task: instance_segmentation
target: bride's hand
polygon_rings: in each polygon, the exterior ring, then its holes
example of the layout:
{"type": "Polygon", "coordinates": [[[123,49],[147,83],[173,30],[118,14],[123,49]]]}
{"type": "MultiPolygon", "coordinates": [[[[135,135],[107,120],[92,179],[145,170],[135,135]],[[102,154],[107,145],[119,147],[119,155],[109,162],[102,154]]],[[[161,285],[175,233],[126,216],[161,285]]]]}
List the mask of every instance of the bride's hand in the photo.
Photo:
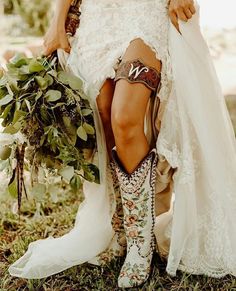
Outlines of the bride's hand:
{"type": "Polygon", "coordinates": [[[47,32],[44,37],[44,42],[43,47],[44,45],[43,51],[43,55],[47,56],[51,54],[59,48],[60,48],[67,52],[68,54],[70,51],[70,45],[66,33],[64,25],[61,24],[63,23],[59,23],[55,20],[53,20],[47,32]]]}
{"type": "Polygon", "coordinates": [[[186,22],[195,14],[196,10],[194,6],[194,1],[192,0],[170,0],[169,3],[169,16],[172,23],[180,33],[178,21],[179,19],[186,22]]]}

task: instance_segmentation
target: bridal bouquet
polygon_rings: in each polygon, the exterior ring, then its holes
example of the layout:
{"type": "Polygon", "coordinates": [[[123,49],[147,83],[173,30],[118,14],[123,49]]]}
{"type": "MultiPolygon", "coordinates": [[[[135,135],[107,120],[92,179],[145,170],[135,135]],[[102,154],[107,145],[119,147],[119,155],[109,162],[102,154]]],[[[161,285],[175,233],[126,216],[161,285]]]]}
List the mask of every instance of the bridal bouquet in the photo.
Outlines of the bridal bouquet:
{"type": "Polygon", "coordinates": [[[2,122],[2,133],[0,133],[0,170],[6,170],[10,176],[8,190],[12,195],[18,196],[18,206],[19,208],[23,191],[27,194],[27,188],[24,181],[24,171],[30,172],[31,185],[37,193],[46,193],[47,183],[52,183],[51,176],[69,184],[75,190],[81,187],[82,181],[86,180],[99,183],[99,172],[97,167],[91,162],[93,154],[96,150],[96,138],[95,134],[93,112],[90,106],[89,100],[82,90],[82,81],[75,76],[62,70],[55,55],[49,59],[45,57],[39,58],[27,58],[19,53],[8,63],[6,71],[0,72],[0,118],[2,122]]]}

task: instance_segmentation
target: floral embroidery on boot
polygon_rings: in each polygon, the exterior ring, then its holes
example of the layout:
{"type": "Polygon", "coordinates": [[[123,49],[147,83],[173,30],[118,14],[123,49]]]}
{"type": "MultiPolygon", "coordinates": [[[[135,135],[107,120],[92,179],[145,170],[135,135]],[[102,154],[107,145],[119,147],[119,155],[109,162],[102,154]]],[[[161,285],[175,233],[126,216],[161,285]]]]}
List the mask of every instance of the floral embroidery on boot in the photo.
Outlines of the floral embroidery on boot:
{"type": "MultiPolygon", "coordinates": [[[[124,256],[126,252],[126,244],[127,246],[126,240],[123,222],[123,209],[120,191],[119,181],[115,170],[115,165],[113,161],[111,161],[109,167],[108,171],[109,171],[108,175],[111,175],[111,178],[114,190],[115,196],[115,203],[116,205],[115,210],[116,211],[112,210],[114,212],[111,222],[113,228],[115,232],[113,237],[107,249],[91,261],[92,263],[102,265],[109,263],[110,261],[116,257],[124,256]]],[[[111,203],[111,209],[112,209],[113,199],[113,194],[110,195],[111,203]]]]}
{"type": "Polygon", "coordinates": [[[154,226],[155,222],[154,205],[155,182],[157,158],[156,151],[154,148],[139,165],[137,169],[130,175],[124,172],[119,163],[115,150],[113,150],[113,155],[116,162],[116,167],[117,175],[120,183],[120,187],[124,216],[124,226],[127,242],[127,255],[118,279],[118,283],[119,287],[126,288],[138,286],[144,283],[149,276],[151,267],[151,262],[155,246],[154,226]]]}

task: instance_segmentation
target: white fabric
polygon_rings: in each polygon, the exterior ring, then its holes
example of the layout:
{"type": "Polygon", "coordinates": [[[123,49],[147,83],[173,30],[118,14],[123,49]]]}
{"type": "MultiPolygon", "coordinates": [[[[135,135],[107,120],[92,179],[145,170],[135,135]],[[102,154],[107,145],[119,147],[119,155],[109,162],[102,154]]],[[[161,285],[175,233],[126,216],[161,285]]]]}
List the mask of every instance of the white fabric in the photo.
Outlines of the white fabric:
{"type": "Polygon", "coordinates": [[[168,48],[168,39],[169,21],[167,13],[167,4],[168,0],[144,0],[140,1],[134,0],[83,0],[80,8],[81,14],[80,26],[77,31],[70,56],[67,63],[70,69],[85,80],[84,90],[95,100],[103,83],[108,77],[115,78],[115,72],[114,68],[117,62],[118,58],[123,56],[127,47],[132,40],[139,37],[152,48],[162,62],[162,88],[159,96],[162,100],[168,98],[167,85],[171,73],[170,70],[168,48]],[[99,25],[97,30],[96,25],[99,25]]]}
{"type": "Polygon", "coordinates": [[[170,31],[170,52],[173,72],[174,84],[163,119],[163,123],[157,143],[158,150],[167,157],[171,165],[179,167],[174,176],[174,191],[176,196],[171,237],[171,243],[167,268],[168,273],[174,275],[177,268],[197,274],[205,274],[210,276],[219,277],[229,273],[236,275],[236,228],[235,224],[236,210],[236,146],[234,132],[226,106],[207,47],[202,37],[198,24],[198,17],[196,16],[189,23],[180,25],[182,36],[171,26],[170,31]]]}
{"type": "MultiPolygon", "coordinates": [[[[89,37],[88,47],[83,52],[83,27],[87,25],[82,17],[81,26],[78,32],[78,43],[72,45],[75,49],[79,47],[85,56],[79,59],[80,55],[73,49],[68,64],[72,71],[84,78],[86,90],[90,93],[92,105],[95,111],[95,119],[98,143],[98,151],[97,160],[101,174],[101,184],[97,185],[86,182],[84,186],[85,200],[79,208],[74,229],[66,235],[60,238],[41,240],[30,244],[29,248],[25,255],[13,264],[9,270],[12,275],[27,278],[42,278],[89,260],[106,248],[112,236],[110,203],[109,198],[112,192],[111,181],[106,179],[106,170],[107,160],[104,135],[100,119],[97,111],[95,99],[100,87],[106,78],[114,76],[113,67],[118,56],[123,53],[128,43],[135,36],[143,37],[158,52],[165,64],[171,65],[173,76],[173,84],[170,69],[164,71],[166,83],[162,83],[162,89],[167,93],[171,84],[171,94],[163,95],[167,102],[157,143],[157,150],[159,154],[165,156],[171,165],[178,168],[174,175],[174,181],[175,203],[173,211],[173,219],[171,219],[172,211],[157,220],[156,228],[162,229],[164,234],[171,239],[167,269],[168,274],[175,275],[177,268],[190,272],[218,277],[228,274],[236,274],[236,148],[235,137],[229,116],[209,54],[208,49],[200,33],[197,13],[189,23],[180,23],[181,35],[171,26],[168,34],[170,59],[166,50],[161,54],[162,47],[158,43],[159,35],[147,37],[142,31],[141,27],[146,26],[144,22],[132,24],[132,30],[127,24],[128,20],[124,19],[120,22],[127,30],[127,38],[121,39],[118,47],[115,37],[104,32],[102,38],[105,43],[98,42],[95,52],[92,47],[94,34],[89,37]],[[99,46],[107,47],[110,58],[102,58],[99,54],[99,46]],[[108,42],[114,43],[114,54],[108,50],[112,47],[106,42],[108,37],[108,42]],[[88,70],[84,69],[91,61],[92,65],[88,70]],[[101,62],[98,64],[92,61],[93,57],[101,62]],[[131,33],[134,26],[137,31],[131,33]],[[89,44],[91,49],[87,54],[89,44]]],[[[119,10],[113,10],[120,3],[134,9],[137,4],[137,0],[112,1],[111,7],[95,9],[91,26],[96,24],[96,14],[101,17],[100,13],[105,17],[98,20],[105,23],[104,28],[115,23],[114,18],[106,23],[106,19],[112,10],[115,16],[119,10]],[[107,8],[108,14],[103,13],[107,8]]],[[[146,4],[141,8],[150,7],[144,12],[149,16],[144,19],[154,19],[152,3],[157,3],[162,8],[166,1],[147,0],[141,2],[146,4]]],[[[100,3],[111,3],[111,0],[85,0],[81,12],[94,8],[88,6],[90,1],[94,6],[100,3]]],[[[140,10],[135,10],[136,18],[141,16],[140,10]]],[[[166,15],[161,24],[165,26],[168,19],[166,15]]],[[[135,21],[133,14],[129,11],[131,21],[135,21]]],[[[156,34],[159,28],[152,26],[156,34]]]]}

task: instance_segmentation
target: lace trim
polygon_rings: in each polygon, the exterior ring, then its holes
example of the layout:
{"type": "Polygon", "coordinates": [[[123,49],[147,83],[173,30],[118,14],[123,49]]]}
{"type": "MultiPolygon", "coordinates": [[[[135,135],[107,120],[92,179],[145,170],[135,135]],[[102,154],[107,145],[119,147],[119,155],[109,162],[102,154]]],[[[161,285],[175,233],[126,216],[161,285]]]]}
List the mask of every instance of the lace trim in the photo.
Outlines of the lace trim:
{"type": "Polygon", "coordinates": [[[128,174],[123,171],[120,167],[121,166],[117,165],[116,170],[116,171],[119,181],[121,181],[120,186],[121,191],[125,191],[124,192],[133,194],[139,191],[143,184],[146,179],[146,178],[151,166],[153,157],[153,152],[151,152],[147,158],[143,161],[141,163],[137,168],[132,174],[128,174]]]}
{"type": "Polygon", "coordinates": [[[158,95],[161,100],[167,99],[169,95],[170,83],[172,76],[170,61],[170,57],[168,51],[168,42],[169,20],[167,10],[168,0],[155,0],[138,3],[135,1],[113,1],[111,6],[111,1],[97,1],[83,0],[80,8],[81,12],[81,20],[79,29],[77,31],[68,62],[69,65],[75,73],[81,73],[85,78],[84,90],[87,92],[93,92],[95,99],[106,78],[115,78],[115,67],[119,59],[122,58],[131,41],[137,38],[141,38],[152,50],[158,59],[162,60],[161,85],[158,95]],[[94,27],[95,22],[99,22],[99,34],[94,27]],[[148,21],[143,21],[146,14],[149,15],[148,21]],[[88,78],[90,85],[86,82],[88,78]],[[139,13],[142,8],[142,14],[139,13]],[[151,23],[152,29],[149,28],[151,23]],[[80,67],[80,72],[77,71],[80,67]],[[93,89],[96,85],[96,90],[93,89]]]}

